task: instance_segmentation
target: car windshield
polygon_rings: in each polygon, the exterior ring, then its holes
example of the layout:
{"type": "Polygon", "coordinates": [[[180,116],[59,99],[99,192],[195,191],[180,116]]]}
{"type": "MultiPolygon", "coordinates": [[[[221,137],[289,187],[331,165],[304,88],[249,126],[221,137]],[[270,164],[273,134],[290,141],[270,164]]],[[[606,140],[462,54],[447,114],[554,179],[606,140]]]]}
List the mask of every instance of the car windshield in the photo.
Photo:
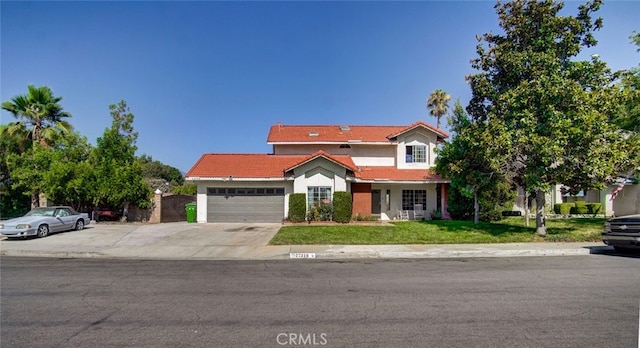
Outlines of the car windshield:
{"type": "Polygon", "coordinates": [[[25,216],[53,216],[55,209],[56,208],[35,208],[26,214],[25,216]]]}

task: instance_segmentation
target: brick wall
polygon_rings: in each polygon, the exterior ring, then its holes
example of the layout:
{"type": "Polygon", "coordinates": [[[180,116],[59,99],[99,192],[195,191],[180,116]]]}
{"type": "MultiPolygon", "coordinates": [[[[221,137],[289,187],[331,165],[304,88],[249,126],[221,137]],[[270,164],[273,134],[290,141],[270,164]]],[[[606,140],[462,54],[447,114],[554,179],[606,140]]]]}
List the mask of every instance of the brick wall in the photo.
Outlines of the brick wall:
{"type": "Polygon", "coordinates": [[[361,216],[371,216],[371,184],[357,183],[352,183],[351,188],[353,199],[353,215],[359,214],[361,216]]]}

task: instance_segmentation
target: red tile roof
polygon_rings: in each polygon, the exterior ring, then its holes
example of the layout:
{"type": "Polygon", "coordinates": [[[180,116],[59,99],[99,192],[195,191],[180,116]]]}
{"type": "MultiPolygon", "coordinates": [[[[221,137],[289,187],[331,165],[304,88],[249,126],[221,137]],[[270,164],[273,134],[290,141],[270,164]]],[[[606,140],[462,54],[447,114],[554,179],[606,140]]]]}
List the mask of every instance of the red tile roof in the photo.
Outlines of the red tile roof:
{"type": "Polygon", "coordinates": [[[267,140],[268,143],[337,143],[360,142],[389,143],[392,138],[410,130],[420,127],[426,128],[434,132],[439,136],[446,139],[450,134],[442,130],[421,121],[408,126],[371,126],[351,125],[347,126],[348,130],[344,129],[339,125],[283,125],[279,124],[271,127],[267,140]]]}
{"type": "Polygon", "coordinates": [[[422,121],[418,121],[403,129],[397,133],[392,134],[389,138],[394,138],[401,134],[409,131],[419,127],[423,127],[431,130],[442,137],[445,138],[449,137],[449,134],[443,130],[428,124],[422,121]]]}
{"type": "Polygon", "coordinates": [[[396,167],[380,166],[362,166],[356,174],[357,178],[364,181],[372,181],[376,180],[380,181],[384,180],[395,181],[416,181],[420,182],[429,181],[447,181],[433,172],[427,169],[397,169],[396,167]]]}
{"type": "Polygon", "coordinates": [[[282,155],[260,154],[204,154],[185,176],[192,178],[217,178],[222,179],[230,176],[236,179],[285,179],[285,173],[316,158],[323,157],[352,171],[358,180],[367,181],[414,181],[418,182],[433,181],[446,181],[429,170],[405,169],[398,169],[394,167],[370,166],[357,167],[349,155],[331,155],[321,150],[311,155],[282,155]]]}
{"type": "Polygon", "coordinates": [[[355,172],[356,167],[349,155],[331,155],[322,151],[320,151],[313,155],[283,155],[261,154],[204,154],[189,171],[186,176],[190,177],[213,178],[226,178],[230,176],[237,178],[249,178],[254,179],[265,178],[284,178],[285,172],[305,163],[317,157],[324,157],[355,172]]]}
{"type": "Polygon", "coordinates": [[[332,155],[324,151],[320,150],[313,154],[309,155],[303,160],[286,169],[288,171],[311,161],[319,157],[323,157],[348,169],[355,172],[357,169],[350,155],[332,155]]]}

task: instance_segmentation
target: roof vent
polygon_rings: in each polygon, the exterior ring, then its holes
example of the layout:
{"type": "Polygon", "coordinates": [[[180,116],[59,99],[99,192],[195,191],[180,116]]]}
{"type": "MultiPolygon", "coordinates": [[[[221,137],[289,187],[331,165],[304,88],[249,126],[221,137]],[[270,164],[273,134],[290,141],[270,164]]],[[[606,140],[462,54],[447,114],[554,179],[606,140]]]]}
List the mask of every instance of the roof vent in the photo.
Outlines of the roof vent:
{"type": "Polygon", "coordinates": [[[320,134],[316,131],[310,131],[309,134],[309,136],[314,137],[320,136],[318,135],[320,134]]]}
{"type": "Polygon", "coordinates": [[[345,125],[341,125],[340,128],[341,131],[350,131],[350,130],[349,126],[345,125]]]}

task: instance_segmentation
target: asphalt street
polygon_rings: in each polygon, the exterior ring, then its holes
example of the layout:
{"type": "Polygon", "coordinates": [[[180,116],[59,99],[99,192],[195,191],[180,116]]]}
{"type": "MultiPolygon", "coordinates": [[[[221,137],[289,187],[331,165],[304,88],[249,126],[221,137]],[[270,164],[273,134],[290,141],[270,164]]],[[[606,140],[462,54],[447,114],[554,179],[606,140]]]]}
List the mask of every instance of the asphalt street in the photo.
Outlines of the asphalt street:
{"type": "Polygon", "coordinates": [[[180,261],[100,259],[0,258],[1,302],[1,347],[89,347],[102,346],[171,347],[272,347],[295,346],[360,347],[631,347],[638,346],[640,285],[639,258],[611,253],[586,256],[508,258],[325,261],[321,260],[257,261],[180,261]]]}

